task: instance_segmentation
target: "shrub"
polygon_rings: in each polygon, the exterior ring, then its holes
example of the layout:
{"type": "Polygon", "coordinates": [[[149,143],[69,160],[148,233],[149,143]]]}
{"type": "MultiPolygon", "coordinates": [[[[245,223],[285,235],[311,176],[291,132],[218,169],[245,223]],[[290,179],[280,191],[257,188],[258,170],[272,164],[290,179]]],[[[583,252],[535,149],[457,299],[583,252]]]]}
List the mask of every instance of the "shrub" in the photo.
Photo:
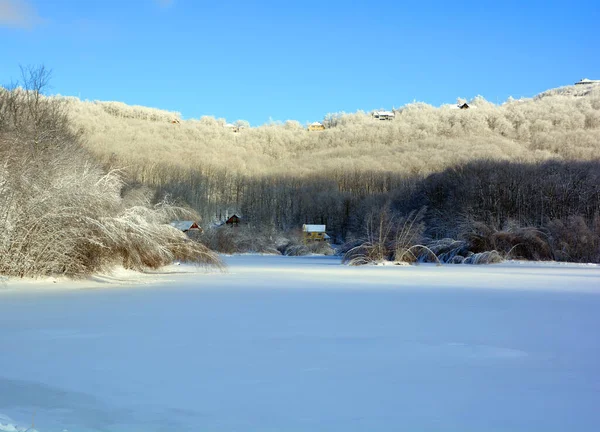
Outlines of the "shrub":
{"type": "Polygon", "coordinates": [[[0,274],[23,277],[61,274],[73,277],[82,277],[119,263],[131,269],[156,268],[178,259],[202,264],[222,266],[218,256],[199,243],[190,241],[185,235],[167,224],[172,219],[190,212],[166,202],[152,205],[146,195],[140,194],[137,199],[123,198],[124,183],[121,174],[115,171],[104,172],[93,159],[81,146],[79,136],[72,132],[60,100],[42,97],[41,88],[47,78],[43,69],[24,72],[25,88],[0,92],[0,219],[0,274]]]}
{"type": "Polygon", "coordinates": [[[564,220],[553,220],[548,223],[547,227],[550,233],[550,240],[556,260],[564,261],[587,262],[600,262],[600,217],[596,216],[590,224],[582,216],[572,216],[564,220]]]}
{"type": "Polygon", "coordinates": [[[554,256],[553,252],[548,240],[548,235],[542,230],[531,227],[522,228],[518,227],[500,231],[495,231],[492,228],[479,223],[473,225],[471,232],[464,234],[469,250],[475,253],[481,253],[493,250],[497,251],[507,258],[511,258],[531,260],[551,260],[554,256]]]}
{"type": "Polygon", "coordinates": [[[463,264],[490,264],[499,263],[503,261],[504,259],[497,251],[493,250],[489,251],[471,254],[462,261],[463,264]]]}
{"type": "Polygon", "coordinates": [[[317,242],[312,242],[305,244],[301,242],[291,242],[287,244],[285,248],[279,250],[283,255],[290,256],[303,256],[312,254],[323,255],[333,255],[335,252],[333,248],[326,242],[321,241],[317,242]]]}
{"type": "Polygon", "coordinates": [[[259,230],[247,225],[234,227],[226,225],[210,228],[201,237],[201,242],[208,247],[221,253],[229,254],[254,252],[255,253],[279,254],[276,242],[277,234],[271,230],[259,230]]]}
{"type": "MultiPolygon", "coordinates": [[[[428,243],[428,248],[435,256],[439,262],[451,264],[460,264],[464,262],[465,258],[472,254],[469,250],[469,244],[465,241],[456,240],[449,238],[443,238],[445,239],[435,240],[428,243]]],[[[431,254],[423,253],[418,256],[419,261],[427,262],[431,262],[431,254]]]]}
{"type": "Polygon", "coordinates": [[[425,227],[422,221],[425,212],[424,208],[417,212],[412,212],[404,217],[394,218],[387,207],[378,212],[373,212],[367,217],[365,238],[357,241],[355,247],[344,247],[345,252],[343,258],[343,262],[350,265],[360,265],[393,260],[407,262],[415,262],[418,258],[412,250],[416,247],[423,249],[428,249],[421,244],[425,227]]]}

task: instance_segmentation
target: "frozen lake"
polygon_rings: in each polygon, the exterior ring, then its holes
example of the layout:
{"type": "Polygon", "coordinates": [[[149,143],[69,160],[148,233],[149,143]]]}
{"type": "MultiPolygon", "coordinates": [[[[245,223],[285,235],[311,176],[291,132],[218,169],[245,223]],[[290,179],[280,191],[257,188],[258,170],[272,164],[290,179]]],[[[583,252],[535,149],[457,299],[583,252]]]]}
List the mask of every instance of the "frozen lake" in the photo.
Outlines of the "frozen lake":
{"type": "Polygon", "coordinates": [[[81,282],[0,283],[0,425],[0,430],[31,426],[33,415],[37,431],[178,431],[287,431],[291,432],[444,431],[469,432],[600,431],[600,270],[598,266],[512,263],[487,266],[344,267],[333,257],[227,256],[228,273],[171,273],[149,276],[130,283],[118,283],[118,278],[81,282]]]}

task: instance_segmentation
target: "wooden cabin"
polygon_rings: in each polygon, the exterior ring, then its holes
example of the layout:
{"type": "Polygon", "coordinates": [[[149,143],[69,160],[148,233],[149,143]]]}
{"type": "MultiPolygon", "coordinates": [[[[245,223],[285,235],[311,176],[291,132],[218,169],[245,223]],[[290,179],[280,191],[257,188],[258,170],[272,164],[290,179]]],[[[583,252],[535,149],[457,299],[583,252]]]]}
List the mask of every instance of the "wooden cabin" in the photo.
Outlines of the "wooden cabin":
{"type": "Polygon", "coordinates": [[[326,241],[330,239],[326,232],[326,225],[304,224],[302,228],[303,234],[303,238],[304,242],[321,241],[326,241]]]}
{"type": "Polygon", "coordinates": [[[458,108],[461,109],[469,109],[470,107],[466,102],[461,105],[458,105],[458,108]]]}
{"type": "Polygon", "coordinates": [[[203,229],[199,226],[197,222],[193,221],[174,221],[170,223],[170,225],[176,228],[185,233],[192,232],[202,233],[203,229]]]}
{"type": "Polygon", "coordinates": [[[374,119],[383,120],[393,120],[395,117],[395,113],[391,111],[374,111],[372,115],[374,119]]]}
{"type": "Polygon", "coordinates": [[[228,226],[236,227],[240,225],[241,219],[240,217],[234,214],[226,220],[225,224],[228,226]]]}
{"type": "Polygon", "coordinates": [[[318,122],[313,122],[308,126],[308,130],[311,131],[320,131],[325,130],[325,126],[322,123],[318,122]]]}

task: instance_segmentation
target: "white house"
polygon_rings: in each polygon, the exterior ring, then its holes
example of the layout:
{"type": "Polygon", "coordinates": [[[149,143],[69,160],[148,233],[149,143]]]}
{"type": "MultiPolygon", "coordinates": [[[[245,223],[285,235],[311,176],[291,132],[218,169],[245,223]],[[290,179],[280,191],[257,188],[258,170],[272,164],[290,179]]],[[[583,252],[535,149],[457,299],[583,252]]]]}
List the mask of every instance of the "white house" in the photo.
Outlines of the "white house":
{"type": "Polygon", "coordinates": [[[240,128],[237,126],[233,124],[229,123],[226,123],[224,127],[236,133],[239,132],[240,128]]]}
{"type": "Polygon", "coordinates": [[[308,130],[311,131],[320,131],[325,130],[325,126],[322,123],[318,122],[313,122],[308,126],[308,130]]]}
{"type": "Polygon", "coordinates": [[[303,237],[305,241],[325,241],[330,239],[330,237],[326,232],[326,225],[304,224],[302,228],[303,233],[303,237]]]}
{"type": "Polygon", "coordinates": [[[587,78],[584,78],[574,84],[576,85],[580,85],[595,84],[600,84],[600,80],[591,80],[587,78]]]}
{"type": "Polygon", "coordinates": [[[395,117],[395,113],[391,111],[374,111],[372,115],[373,115],[373,118],[381,120],[393,120],[395,117]]]}

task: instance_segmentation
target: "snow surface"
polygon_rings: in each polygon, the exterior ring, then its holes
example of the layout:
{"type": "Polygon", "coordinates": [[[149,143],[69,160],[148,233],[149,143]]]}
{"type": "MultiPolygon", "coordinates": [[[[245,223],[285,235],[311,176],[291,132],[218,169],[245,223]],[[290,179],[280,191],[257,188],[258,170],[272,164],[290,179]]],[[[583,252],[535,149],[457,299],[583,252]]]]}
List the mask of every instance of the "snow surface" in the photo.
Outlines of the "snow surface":
{"type": "Polygon", "coordinates": [[[447,265],[345,267],[334,257],[231,256],[228,273],[199,271],[184,265],[142,275],[123,270],[88,281],[0,282],[0,431],[19,431],[31,426],[33,416],[37,431],[344,431],[512,431],[599,431],[600,423],[600,266],[518,263],[485,266],[447,265]]]}

